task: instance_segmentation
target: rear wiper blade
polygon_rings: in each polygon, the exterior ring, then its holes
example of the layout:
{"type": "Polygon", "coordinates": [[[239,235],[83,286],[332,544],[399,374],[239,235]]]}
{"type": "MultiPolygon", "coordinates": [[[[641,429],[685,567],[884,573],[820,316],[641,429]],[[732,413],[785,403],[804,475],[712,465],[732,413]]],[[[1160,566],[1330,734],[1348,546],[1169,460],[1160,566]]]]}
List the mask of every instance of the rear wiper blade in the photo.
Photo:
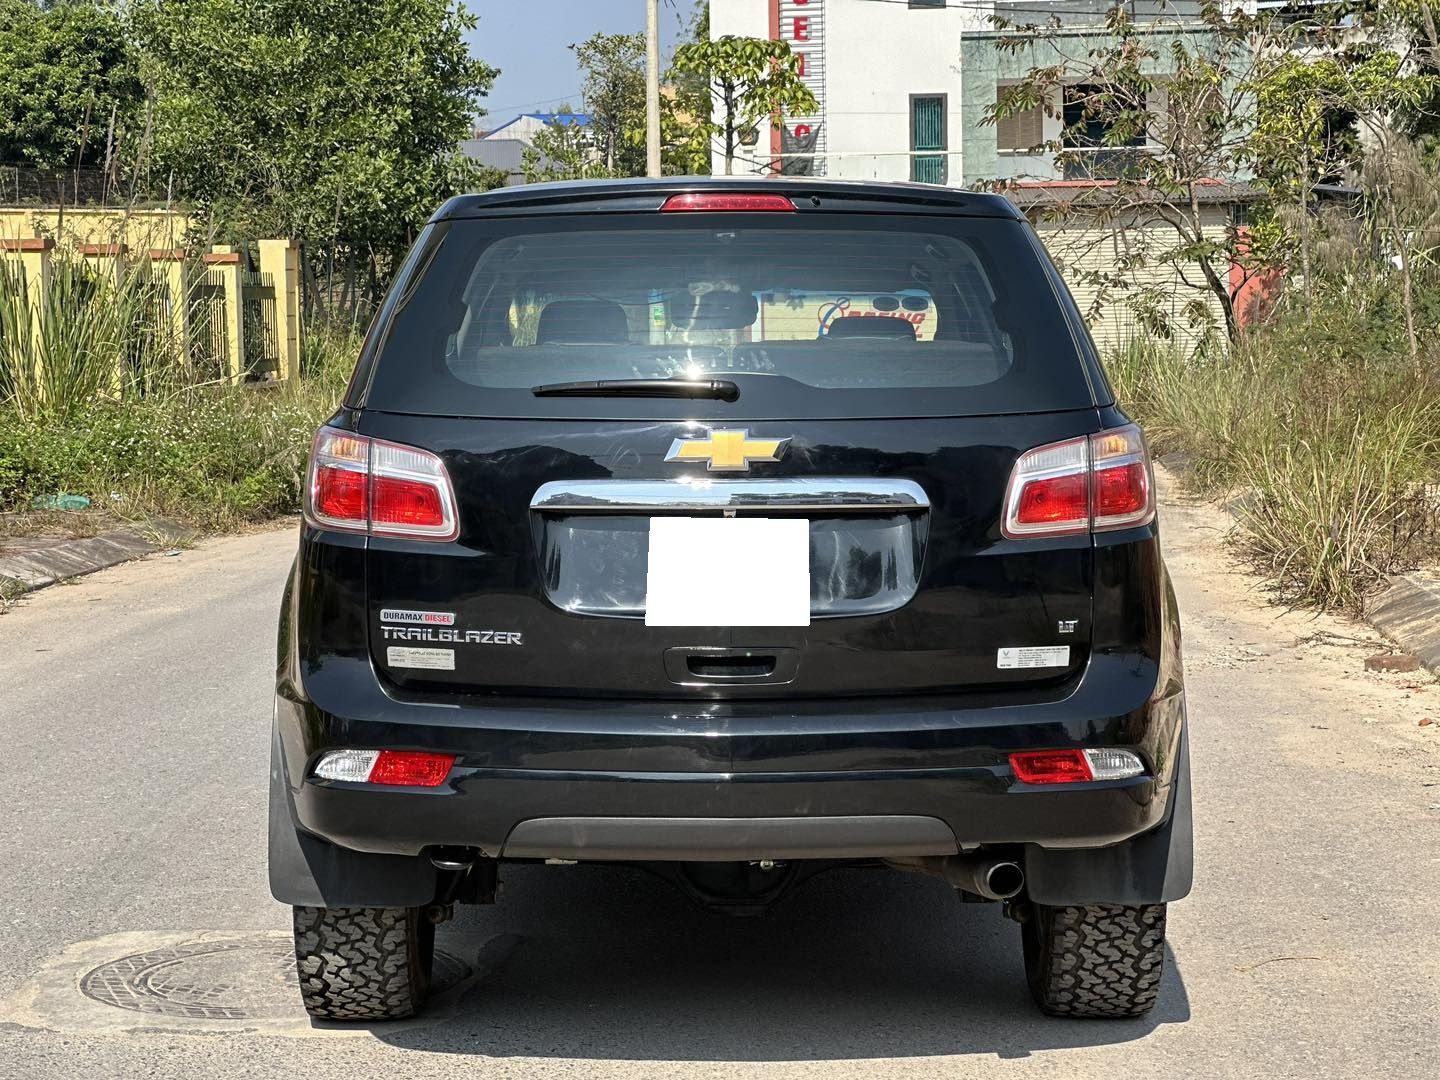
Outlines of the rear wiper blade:
{"type": "Polygon", "coordinates": [[[540,385],[532,388],[532,394],[539,396],[676,398],[711,399],[732,402],[738,399],[739,387],[735,382],[728,380],[688,380],[665,378],[619,379],[569,382],[540,385]]]}

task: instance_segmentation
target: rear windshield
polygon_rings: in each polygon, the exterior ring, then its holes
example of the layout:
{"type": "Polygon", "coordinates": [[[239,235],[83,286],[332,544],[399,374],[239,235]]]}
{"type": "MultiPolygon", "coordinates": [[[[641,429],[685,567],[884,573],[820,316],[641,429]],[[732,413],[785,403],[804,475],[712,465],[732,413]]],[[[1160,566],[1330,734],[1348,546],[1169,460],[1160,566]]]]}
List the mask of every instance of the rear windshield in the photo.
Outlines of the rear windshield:
{"type": "Polygon", "coordinates": [[[413,278],[404,284],[373,375],[366,406],[396,412],[494,416],[849,417],[953,415],[1069,409],[1093,405],[1074,339],[1039,259],[1018,222],[984,218],[815,214],[654,214],[457,221],[434,227],[413,278]],[[561,382],[639,378],[730,379],[741,389],[735,402],[535,397],[533,387],[561,382]]]}

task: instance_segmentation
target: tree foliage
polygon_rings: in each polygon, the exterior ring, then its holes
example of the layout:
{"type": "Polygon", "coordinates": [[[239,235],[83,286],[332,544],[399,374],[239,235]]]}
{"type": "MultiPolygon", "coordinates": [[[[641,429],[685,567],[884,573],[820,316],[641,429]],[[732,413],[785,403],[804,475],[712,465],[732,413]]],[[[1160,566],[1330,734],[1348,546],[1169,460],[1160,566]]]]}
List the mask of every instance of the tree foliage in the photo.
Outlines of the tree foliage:
{"type": "Polygon", "coordinates": [[[97,166],[115,153],[117,143],[134,134],[133,122],[142,94],[135,63],[116,5],[95,0],[79,0],[43,5],[30,0],[0,0],[0,163],[54,167],[97,166]]]}
{"type": "Polygon", "coordinates": [[[221,233],[295,236],[316,250],[341,246],[369,254],[372,277],[400,256],[418,227],[443,198],[476,182],[478,170],[455,151],[498,71],[471,57],[462,35],[476,20],[447,0],[136,0],[130,18],[143,55],[142,74],[152,99],[153,169],[174,176],[180,189],[212,215],[221,233]]]}
{"type": "MultiPolygon", "coordinates": [[[[1001,49],[1044,57],[1020,83],[1003,90],[989,116],[992,121],[1037,106],[1065,122],[1061,137],[1049,145],[1068,174],[1105,180],[1055,211],[1161,240],[1132,247],[1124,272],[1143,266],[1168,266],[1197,299],[1183,308],[1192,324],[1204,324],[1213,303],[1231,340],[1240,334],[1235,297],[1253,273],[1265,271],[1249,229],[1232,225],[1221,231],[1208,221],[1201,207],[1214,184],[1252,177],[1259,190],[1297,204],[1302,281],[1308,274],[1310,201],[1317,183],[1357,178],[1364,143],[1386,145],[1405,123],[1423,114],[1435,85],[1402,50],[1392,47],[1394,19],[1365,15],[1368,36],[1358,35],[1354,17],[1343,10],[1329,22],[1284,23],[1207,2],[1197,25],[1139,25],[1123,6],[1111,10],[1102,33],[1078,34],[1057,26],[1020,26],[1002,21],[1001,49]]],[[[1127,298],[1153,328],[1164,332],[1163,297],[1138,289],[1127,298]]],[[[1096,272],[1094,285],[1123,291],[1127,274],[1096,272]]]]}
{"type": "Polygon", "coordinates": [[[614,175],[606,165],[597,150],[590,129],[579,121],[572,105],[567,102],[558,109],[553,120],[534,136],[531,144],[521,151],[526,182],[606,178],[614,175]]]}
{"type": "Polygon", "coordinates": [[[599,32],[573,48],[582,74],[582,101],[590,121],[588,136],[606,176],[644,176],[645,73],[646,47],[643,34],[610,34],[599,32]]]}
{"type": "Polygon", "coordinates": [[[743,135],[785,112],[801,115],[814,112],[819,104],[800,78],[800,60],[786,42],[728,35],[713,41],[707,38],[678,46],[671,68],[677,92],[668,100],[669,136],[666,141],[674,146],[673,156],[688,165],[688,171],[708,172],[712,149],[723,154],[726,174],[732,174],[743,135]]]}

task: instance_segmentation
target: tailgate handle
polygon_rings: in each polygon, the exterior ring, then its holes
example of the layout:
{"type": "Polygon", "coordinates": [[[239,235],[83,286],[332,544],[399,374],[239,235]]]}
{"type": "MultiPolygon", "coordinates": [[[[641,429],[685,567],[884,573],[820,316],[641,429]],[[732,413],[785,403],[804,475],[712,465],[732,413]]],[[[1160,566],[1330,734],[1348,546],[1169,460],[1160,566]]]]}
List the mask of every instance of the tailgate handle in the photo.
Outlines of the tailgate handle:
{"type": "Polygon", "coordinates": [[[776,657],[750,653],[730,655],[692,655],[687,658],[687,668],[693,676],[710,679],[726,679],[768,677],[774,674],[776,666],[776,657]]]}
{"type": "Polygon", "coordinates": [[[793,680],[798,666],[798,652],[792,648],[758,648],[682,647],[665,650],[664,665],[670,681],[680,684],[704,684],[787,683],[793,680]]]}

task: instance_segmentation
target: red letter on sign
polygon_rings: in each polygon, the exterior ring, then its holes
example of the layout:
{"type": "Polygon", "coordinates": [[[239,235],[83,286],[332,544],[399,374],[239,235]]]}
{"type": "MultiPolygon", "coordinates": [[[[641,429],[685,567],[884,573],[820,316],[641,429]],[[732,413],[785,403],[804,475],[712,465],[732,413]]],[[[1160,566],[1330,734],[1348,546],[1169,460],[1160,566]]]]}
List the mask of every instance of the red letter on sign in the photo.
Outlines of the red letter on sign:
{"type": "Polygon", "coordinates": [[[795,127],[794,132],[795,136],[801,138],[808,136],[812,130],[808,124],[800,124],[795,127]]]}
{"type": "Polygon", "coordinates": [[[802,53],[795,54],[797,59],[797,73],[799,77],[804,78],[806,74],[806,54],[802,53]]]}
{"type": "Polygon", "coordinates": [[[802,16],[793,18],[793,40],[798,41],[809,41],[809,21],[808,17],[802,16]]]}

